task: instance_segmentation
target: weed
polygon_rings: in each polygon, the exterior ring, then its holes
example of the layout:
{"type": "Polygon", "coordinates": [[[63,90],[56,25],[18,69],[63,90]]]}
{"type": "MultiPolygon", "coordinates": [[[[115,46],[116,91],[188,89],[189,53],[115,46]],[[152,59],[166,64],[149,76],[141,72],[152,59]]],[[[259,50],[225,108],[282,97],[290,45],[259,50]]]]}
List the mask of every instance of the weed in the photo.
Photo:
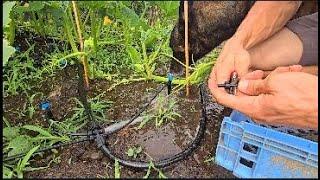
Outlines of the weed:
{"type": "Polygon", "coordinates": [[[130,157],[136,158],[142,151],[142,147],[140,146],[138,147],[132,147],[128,149],[126,154],[130,157]]]}
{"type": "Polygon", "coordinates": [[[177,108],[176,100],[173,98],[168,98],[160,94],[158,97],[156,102],[153,108],[146,114],[145,112],[143,117],[144,119],[139,125],[136,129],[140,129],[147,123],[151,120],[154,120],[156,125],[156,127],[160,127],[163,123],[168,121],[169,120],[174,120],[178,117],[181,117],[181,115],[175,111],[176,106],[177,108]]]}
{"type": "Polygon", "coordinates": [[[39,97],[41,98],[43,97],[43,93],[39,93],[39,92],[34,94],[30,96],[29,96],[27,92],[25,92],[27,95],[27,102],[24,104],[22,113],[25,114],[27,114],[27,117],[30,119],[32,119],[34,114],[36,110],[36,106],[34,105],[32,104],[34,104],[34,100],[35,96],[39,95],[38,94],[42,95],[39,97]]]}
{"type": "MultiPolygon", "coordinates": [[[[103,99],[100,99],[104,96],[105,92],[103,92],[95,97],[88,100],[88,103],[90,103],[92,112],[95,118],[98,122],[103,122],[107,121],[105,114],[106,107],[107,108],[109,108],[112,103],[112,101],[101,100],[103,99]]],[[[75,112],[71,118],[71,120],[81,119],[82,121],[86,117],[86,113],[85,109],[83,105],[78,99],[74,98],[78,106],[73,109],[75,112]]]]}
{"type": "Polygon", "coordinates": [[[31,168],[27,166],[32,155],[38,148],[43,147],[51,146],[58,142],[66,142],[70,140],[68,136],[60,136],[52,135],[49,129],[45,129],[38,126],[32,125],[25,125],[21,127],[5,127],[3,130],[3,140],[4,144],[3,152],[8,156],[10,156],[22,153],[26,153],[25,157],[17,162],[17,164],[11,164],[15,162],[14,160],[5,165],[6,169],[3,173],[3,177],[14,177],[23,178],[23,171],[31,171],[46,168],[46,167],[31,168]],[[30,131],[37,134],[36,136],[30,136],[30,131]]]}
{"type": "Polygon", "coordinates": [[[152,169],[158,172],[158,178],[160,179],[167,178],[161,171],[161,170],[155,167],[153,162],[151,161],[150,160],[148,170],[146,174],[143,178],[144,179],[145,179],[149,178],[150,174],[152,170],[152,169]]]}
{"type": "Polygon", "coordinates": [[[204,163],[213,162],[215,159],[215,157],[213,156],[209,158],[204,161],[204,163]]]}
{"type": "Polygon", "coordinates": [[[118,161],[116,158],[115,163],[114,167],[115,165],[114,173],[114,178],[119,179],[121,175],[120,172],[120,166],[118,161]]]}

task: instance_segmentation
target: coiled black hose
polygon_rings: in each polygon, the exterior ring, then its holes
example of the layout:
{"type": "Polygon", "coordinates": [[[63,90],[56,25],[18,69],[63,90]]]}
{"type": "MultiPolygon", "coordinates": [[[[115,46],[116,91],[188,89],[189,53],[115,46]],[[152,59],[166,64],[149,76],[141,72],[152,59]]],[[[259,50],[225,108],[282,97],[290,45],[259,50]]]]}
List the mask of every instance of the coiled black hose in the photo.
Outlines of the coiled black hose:
{"type": "MultiPolygon", "coordinates": [[[[185,149],[181,152],[177,154],[167,158],[154,162],[155,167],[160,168],[162,168],[170,165],[184,159],[188,156],[191,155],[194,150],[199,146],[202,139],[204,135],[204,133],[206,129],[206,124],[207,120],[204,96],[203,91],[203,85],[202,83],[199,87],[201,103],[202,104],[201,117],[198,132],[197,130],[196,136],[192,143],[185,149]]],[[[139,169],[146,169],[150,166],[148,162],[138,161],[125,160],[115,156],[108,147],[104,139],[101,135],[98,135],[96,139],[98,146],[103,153],[110,158],[114,160],[117,160],[121,165],[132,168],[139,169]]]]}

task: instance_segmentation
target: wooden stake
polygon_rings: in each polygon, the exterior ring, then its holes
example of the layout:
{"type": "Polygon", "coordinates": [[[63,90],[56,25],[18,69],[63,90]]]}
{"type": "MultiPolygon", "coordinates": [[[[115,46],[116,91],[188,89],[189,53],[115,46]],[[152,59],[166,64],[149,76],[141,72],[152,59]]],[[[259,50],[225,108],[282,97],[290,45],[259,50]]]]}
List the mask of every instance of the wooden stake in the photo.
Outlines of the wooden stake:
{"type": "Polygon", "coordinates": [[[184,1],[184,14],[185,26],[184,30],[185,28],[185,53],[186,69],[186,96],[189,96],[189,83],[188,79],[189,75],[189,52],[188,35],[188,1],[184,1]]]}
{"type": "MultiPolygon", "coordinates": [[[[77,28],[77,32],[79,37],[80,48],[80,52],[83,52],[84,50],[84,45],[81,31],[80,24],[80,18],[78,14],[76,5],[75,1],[72,1],[74,16],[75,14],[75,19],[77,28]]],[[[84,67],[84,74],[85,86],[87,90],[89,87],[89,68],[87,59],[85,55],[80,57],[84,67]]]]}

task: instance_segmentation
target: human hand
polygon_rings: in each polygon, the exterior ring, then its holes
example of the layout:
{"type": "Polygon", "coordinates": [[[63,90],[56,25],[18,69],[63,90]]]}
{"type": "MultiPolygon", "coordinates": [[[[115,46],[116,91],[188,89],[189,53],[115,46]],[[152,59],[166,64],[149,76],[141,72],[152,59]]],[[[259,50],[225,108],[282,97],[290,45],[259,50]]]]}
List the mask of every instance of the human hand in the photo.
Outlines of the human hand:
{"type": "Polygon", "coordinates": [[[249,73],[242,78],[239,83],[238,90],[242,92],[242,94],[238,96],[227,94],[221,89],[217,88],[216,78],[212,72],[208,84],[211,92],[218,102],[219,103],[237,110],[247,115],[257,121],[268,124],[279,125],[293,126],[301,128],[317,129],[318,125],[318,81],[316,76],[301,72],[302,67],[298,65],[286,67],[280,67],[273,71],[264,79],[262,79],[264,72],[259,70],[249,73]]]}
{"type": "Polygon", "coordinates": [[[226,43],[215,64],[215,65],[212,70],[215,74],[217,82],[217,83],[222,84],[225,82],[230,80],[230,76],[233,71],[237,72],[239,78],[243,77],[248,72],[250,64],[250,57],[249,52],[245,49],[244,48],[240,42],[234,38],[230,38],[226,43]]]}

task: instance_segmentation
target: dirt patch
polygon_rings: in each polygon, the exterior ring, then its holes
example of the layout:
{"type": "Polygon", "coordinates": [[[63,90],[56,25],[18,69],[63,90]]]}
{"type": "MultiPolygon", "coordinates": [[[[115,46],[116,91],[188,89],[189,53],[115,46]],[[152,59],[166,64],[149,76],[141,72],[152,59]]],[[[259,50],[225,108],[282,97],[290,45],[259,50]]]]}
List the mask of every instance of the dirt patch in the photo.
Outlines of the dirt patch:
{"type": "MultiPolygon", "coordinates": [[[[194,86],[191,89],[191,96],[187,98],[184,95],[185,89],[175,95],[178,106],[176,110],[182,117],[164,124],[164,125],[157,129],[154,122],[150,122],[140,130],[134,129],[137,125],[125,129],[116,134],[111,135],[106,141],[113,152],[119,157],[126,159],[132,159],[126,155],[127,150],[131,147],[141,146],[144,153],[139,154],[137,158],[131,160],[149,160],[147,154],[155,160],[161,159],[183,151],[194,138],[199,121],[201,109],[198,88],[194,86]]],[[[95,142],[86,142],[62,148],[58,150],[59,152],[56,156],[56,162],[52,163],[50,167],[42,170],[25,173],[25,177],[30,178],[78,178],[82,177],[91,178],[114,177],[114,162],[102,154],[97,148],[95,142]]],[[[190,156],[184,160],[177,163],[162,170],[167,177],[177,178],[182,177],[201,178],[205,177],[230,178],[236,177],[231,172],[211,162],[205,163],[204,161],[214,156],[219,134],[221,122],[224,115],[230,115],[230,108],[224,108],[213,101],[207,88],[206,90],[206,107],[208,119],[206,132],[200,147],[190,156]]],[[[101,99],[113,102],[110,108],[106,110],[105,114],[108,120],[99,126],[105,126],[114,122],[128,119],[134,115],[138,110],[148,102],[155,92],[162,85],[151,82],[138,82],[121,85],[109,92],[105,91],[113,84],[109,81],[103,80],[90,80],[90,89],[88,95],[91,98],[104,92],[106,93],[101,99]]],[[[34,88],[31,92],[42,92],[44,96],[49,98],[53,105],[52,110],[56,119],[61,120],[72,115],[72,108],[75,107],[75,103],[71,98],[78,97],[76,71],[75,66],[68,66],[67,68],[56,73],[55,77],[48,77],[34,88]]],[[[41,119],[41,111],[37,108],[34,118],[25,120],[25,118],[17,117],[13,110],[18,111],[26,100],[24,93],[19,95],[4,98],[4,116],[13,124],[38,124],[42,126],[49,125],[41,119]]],[[[145,175],[146,171],[139,171],[124,167],[121,167],[121,177],[133,177],[140,178],[145,175]]],[[[42,158],[37,158],[30,163],[34,166],[47,166],[54,154],[48,153],[42,158]]],[[[37,97],[33,105],[35,105],[41,101],[41,97],[37,97]]],[[[157,173],[152,173],[151,177],[157,177],[157,173]]],[[[166,88],[161,94],[166,94],[166,88]]],[[[312,171],[311,176],[315,175],[312,171]]]]}
{"type": "MultiPolygon", "coordinates": [[[[176,95],[178,107],[177,111],[184,117],[175,120],[165,124],[159,128],[156,128],[154,122],[148,124],[140,130],[137,130],[132,127],[126,129],[117,134],[110,136],[107,140],[112,150],[118,156],[126,159],[130,159],[126,154],[128,148],[139,145],[143,148],[143,152],[147,153],[155,160],[163,158],[177,153],[186,148],[194,137],[199,120],[200,114],[200,109],[199,96],[197,87],[192,87],[192,94],[189,98],[184,97],[184,90],[176,95]]],[[[114,177],[114,162],[103,155],[96,147],[95,142],[86,142],[58,149],[59,153],[56,156],[56,162],[52,163],[50,167],[45,169],[26,173],[24,177],[31,178],[48,178],[85,177],[89,178],[102,177],[114,177]]],[[[205,164],[204,161],[215,155],[214,154],[218,139],[223,107],[216,104],[211,101],[211,97],[208,97],[207,107],[209,119],[205,136],[199,148],[190,156],[186,159],[162,170],[167,177],[234,177],[232,173],[218,166],[211,162],[205,164]]],[[[103,99],[113,101],[112,107],[105,112],[108,119],[116,121],[128,119],[151,98],[155,91],[160,85],[149,82],[137,82],[119,86],[112,91],[106,93],[103,99]]],[[[45,97],[49,97],[53,105],[52,110],[55,117],[61,120],[72,114],[72,109],[75,105],[71,98],[77,97],[77,84],[76,73],[75,67],[69,67],[65,70],[61,71],[53,78],[49,77],[31,91],[36,92],[42,92],[45,97]]],[[[16,95],[18,96],[4,98],[4,115],[12,124],[19,123],[37,124],[47,126],[46,122],[42,122],[40,109],[37,109],[33,119],[28,120],[28,122],[21,122],[21,118],[11,118],[15,116],[10,110],[19,110],[20,106],[18,102],[26,100],[25,95],[16,95]]],[[[112,83],[104,80],[92,80],[91,87],[88,96],[93,97],[105,91],[112,83]]],[[[125,167],[121,167],[121,177],[143,177],[146,172],[133,170],[125,167]]],[[[46,166],[53,157],[53,153],[48,153],[42,158],[38,157],[31,161],[32,166],[46,166]]],[[[148,157],[142,152],[136,159],[148,160],[148,157]]],[[[35,105],[42,100],[39,97],[34,103],[35,105]]],[[[156,178],[157,174],[150,174],[156,178]]],[[[166,94],[166,89],[161,93],[166,94]]]]}

